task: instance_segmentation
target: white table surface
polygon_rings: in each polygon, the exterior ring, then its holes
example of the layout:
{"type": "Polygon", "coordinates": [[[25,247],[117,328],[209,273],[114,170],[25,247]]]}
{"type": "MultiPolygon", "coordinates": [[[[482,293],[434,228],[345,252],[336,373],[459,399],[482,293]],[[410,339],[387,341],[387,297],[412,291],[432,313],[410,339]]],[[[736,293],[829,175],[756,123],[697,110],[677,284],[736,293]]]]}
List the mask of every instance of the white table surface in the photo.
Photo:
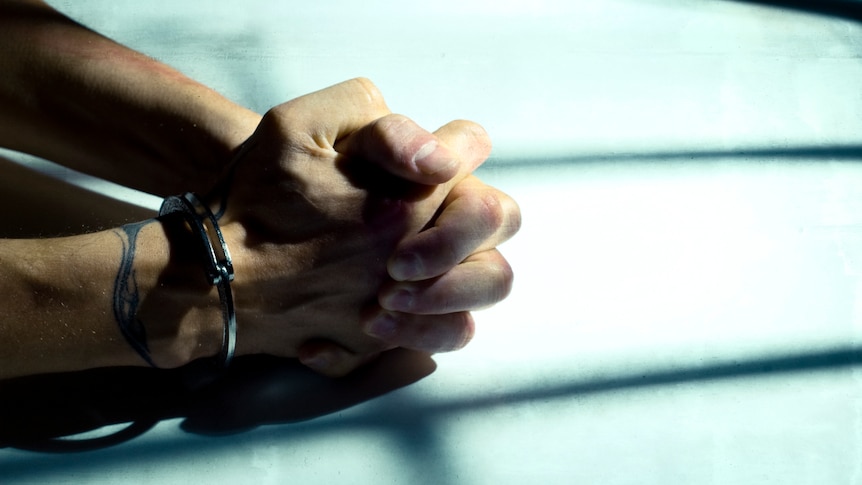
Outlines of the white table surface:
{"type": "Polygon", "coordinates": [[[495,141],[495,151],[480,176],[518,199],[525,217],[521,233],[502,248],[516,271],[516,287],[507,302],[477,314],[478,335],[464,351],[435,357],[438,370],[418,383],[340,412],[296,423],[267,425],[222,437],[203,436],[180,429],[182,419],[167,420],[135,439],[97,451],[59,454],[0,448],[0,483],[398,483],[421,484],[576,483],[629,484],[862,484],[862,71],[862,26],[847,19],[722,0],[438,1],[423,5],[392,1],[347,2],[175,1],[58,0],[51,3],[89,26],[172,65],[260,112],[284,100],[362,74],[379,84],[392,108],[431,128],[457,117],[483,123],[495,141]]]}

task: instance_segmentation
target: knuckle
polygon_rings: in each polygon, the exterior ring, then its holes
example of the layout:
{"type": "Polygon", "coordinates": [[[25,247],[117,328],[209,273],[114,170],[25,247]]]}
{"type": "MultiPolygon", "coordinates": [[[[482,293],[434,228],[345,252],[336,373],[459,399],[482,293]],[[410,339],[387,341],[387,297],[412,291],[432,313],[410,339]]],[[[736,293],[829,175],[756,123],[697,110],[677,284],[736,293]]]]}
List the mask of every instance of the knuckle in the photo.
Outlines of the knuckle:
{"type": "Polygon", "coordinates": [[[452,123],[456,129],[470,137],[472,139],[470,144],[475,153],[476,158],[483,160],[489,156],[492,150],[492,142],[488,133],[481,125],[472,121],[464,120],[457,120],[452,123]]]}
{"type": "Polygon", "coordinates": [[[288,104],[283,104],[272,108],[265,113],[259,126],[264,127],[277,132],[286,129],[289,125],[290,114],[289,113],[291,109],[288,104]]]}
{"type": "Polygon", "coordinates": [[[370,80],[364,77],[357,77],[346,82],[351,86],[350,87],[363,94],[365,102],[374,107],[385,108],[385,101],[382,93],[376,85],[370,80]]]}
{"type": "Polygon", "coordinates": [[[391,113],[380,118],[376,121],[377,129],[386,134],[399,132],[405,124],[412,122],[407,116],[395,113],[391,113]]]}
{"type": "Polygon", "coordinates": [[[507,215],[507,227],[511,235],[516,234],[520,229],[522,225],[522,215],[519,204],[512,198],[507,195],[506,198],[506,205],[508,206],[507,215]]]}
{"type": "Polygon", "coordinates": [[[406,116],[395,114],[390,114],[374,121],[371,126],[370,141],[376,153],[371,154],[375,159],[386,160],[396,158],[398,144],[402,141],[405,127],[410,120],[406,116]]]}
{"type": "Polygon", "coordinates": [[[511,293],[514,283],[514,272],[510,264],[501,255],[498,259],[500,260],[495,264],[496,282],[494,296],[497,301],[501,301],[507,297],[511,293]]]}
{"type": "Polygon", "coordinates": [[[262,139],[271,143],[276,141],[282,144],[286,144],[287,140],[297,140],[302,138],[302,127],[298,121],[304,119],[296,114],[296,105],[292,102],[288,102],[272,108],[265,114],[259,126],[257,135],[262,139]]]}
{"type": "Polygon", "coordinates": [[[382,150],[388,156],[390,161],[404,168],[411,168],[415,160],[420,154],[421,150],[427,147],[434,151],[436,139],[432,134],[423,129],[410,118],[400,114],[389,114],[375,121],[375,135],[382,150]]]}
{"type": "Polygon", "coordinates": [[[495,231],[502,227],[507,218],[507,214],[501,201],[497,193],[484,193],[479,199],[480,206],[479,207],[480,215],[487,226],[493,231],[495,231]]]}
{"type": "Polygon", "coordinates": [[[498,191],[497,195],[499,200],[502,214],[501,219],[501,227],[503,230],[503,238],[508,239],[515,235],[520,229],[522,225],[522,216],[520,208],[518,204],[513,198],[506,194],[498,191]]]}

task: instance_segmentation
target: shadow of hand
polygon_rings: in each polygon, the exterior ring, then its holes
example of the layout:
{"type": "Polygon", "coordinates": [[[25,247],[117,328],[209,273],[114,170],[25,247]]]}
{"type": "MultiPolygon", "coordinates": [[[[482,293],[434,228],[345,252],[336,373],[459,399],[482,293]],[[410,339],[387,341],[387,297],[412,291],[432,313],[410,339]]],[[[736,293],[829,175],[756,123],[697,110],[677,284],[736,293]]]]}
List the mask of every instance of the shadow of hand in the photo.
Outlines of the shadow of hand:
{"type": "Polygon", "coordinates": [[[261,425],[297,422],[339,411],[413,383],[432,373],[437,366],[427,354],[398,349],[384,353],[377,360],[344,378],[330,379],[314,373],[294,360],[265,356],[246,356],[237,359],[229,369],[221,371],[213,367],[209,361],[199,361],[178,369],[122,368],[95,369],[76,373],[43,375],[0,381],[0,446],[52,452],[83,451],[115,445],[141,435],[163,419],[185,418],[181,428],[190,433],[217,435],[241,432],[261,425]],[[78,439],[56,439],[122,423],[131,423],[129,427],[106,437],[78,439]]]}

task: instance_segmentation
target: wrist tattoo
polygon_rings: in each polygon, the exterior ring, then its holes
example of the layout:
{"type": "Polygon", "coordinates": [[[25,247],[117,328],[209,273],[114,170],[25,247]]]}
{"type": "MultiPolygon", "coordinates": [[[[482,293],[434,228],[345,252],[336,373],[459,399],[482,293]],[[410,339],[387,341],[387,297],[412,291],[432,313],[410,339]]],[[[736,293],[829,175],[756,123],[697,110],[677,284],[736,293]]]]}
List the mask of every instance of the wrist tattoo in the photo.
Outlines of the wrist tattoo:
{"type": "Polygon", "coordinates": [[[147,221],[139,223],[128,224],[114,231],[122,243],[122,253],[117,275],[115,279],[113,295],[113,308],[115,319],[121,332],[131,347],[152,367],[156,367],[153,361],[148,346],[145,327],[137,316],[140,299],[134,266],[137,239],[141,229],[154,221],[147,221]]]}

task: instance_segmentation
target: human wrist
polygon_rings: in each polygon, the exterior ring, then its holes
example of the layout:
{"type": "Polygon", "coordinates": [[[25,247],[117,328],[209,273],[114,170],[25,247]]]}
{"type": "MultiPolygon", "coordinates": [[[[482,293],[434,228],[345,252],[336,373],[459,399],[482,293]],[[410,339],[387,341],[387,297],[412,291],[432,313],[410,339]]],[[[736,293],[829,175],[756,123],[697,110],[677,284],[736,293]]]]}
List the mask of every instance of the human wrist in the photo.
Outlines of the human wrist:
{"type": "Polygon", "coordinates": [[[219,295],[216,289],[207,281],[203,256],[184,220],[176,214],[158,218],[158,224],[153,224],[150,232],[142,232],[143,244],[152,241],[163,249],[140,261],[149,275],[146,281],[148,290],[145,297],[149,304],[140,308],[137,318],[147,326],[155,366],[167,368],[178,367],[197,359],[217,356],[221,347],[223,330],[219,295]]]}
{"type": "Polygon", "coordinates": [[[126,345],[127,353],[138,354],[130,365],[149,365],[160,368],[179,367],[199,358],[216,354],[220,340],[218,296],[206,282],[199,255],[182,222],[172,216],[128,225],[109,231],[119,243],[118,252],[119,260],[113,265],[108,265],[113,277],[109,295],[115,332],[126,345]]]}
{"type": "Polygon", "coordinates": [[[223,367],[227,367],[231,362],[235,354],[237,330],[235,306],[231,284],[234,279],[234,269],[231,254],[217,216],[214,211],[195,194],[190,192],[181,195],[171,196],[164,200],[159,211],[159,216],[163,218],[180,216],[189,230],[201,257],[200,258],[208,284],[216,287],[221,305],[223,326],[221,349],[218,358],[218,363],[223,367]]]}
{"type": "Polygon", "coordinates": [[[131,347],[120,328],[117,315],[145,326],[147,351],[155,366],[167,368],[180,366],[197,358],[217,354],[221,340],[218,298],[205,283],[201,266],[187,254],[182,237],[172,238],[172,225],[150,221],[100,232],[64,238],[0,240],[0,333],[7,336],[10,344],[0,350],[0,378],[41,373],[71,371],[110,366],[139,366],[148,364],[131,347]]]}
{"type": "Polygon", "coordinates": [[[175,163],[188,167],[185,173],[178,174],[178,179],[170,184],[163,184],[156,193],[163,196],[173,195],[185,191],[191,191],[205,197],[223,189],[219,184],[227,180],[233,163],[243,144],[254,132],[261,119],[260,115],[225,98],[220,94],[202,85],[194,85],[189,88],[187,97],[192,104],[184,108],[183,116],[187,118],[186,125],[194,127],[191,131],[175,133],[168,137],[158,136],[153,140],[153,144],[166,144],[166,151],[172,151],[176,157],[175,163]],[[186,147],[182,151],[176,151],[176,147],[186,147]]]}

